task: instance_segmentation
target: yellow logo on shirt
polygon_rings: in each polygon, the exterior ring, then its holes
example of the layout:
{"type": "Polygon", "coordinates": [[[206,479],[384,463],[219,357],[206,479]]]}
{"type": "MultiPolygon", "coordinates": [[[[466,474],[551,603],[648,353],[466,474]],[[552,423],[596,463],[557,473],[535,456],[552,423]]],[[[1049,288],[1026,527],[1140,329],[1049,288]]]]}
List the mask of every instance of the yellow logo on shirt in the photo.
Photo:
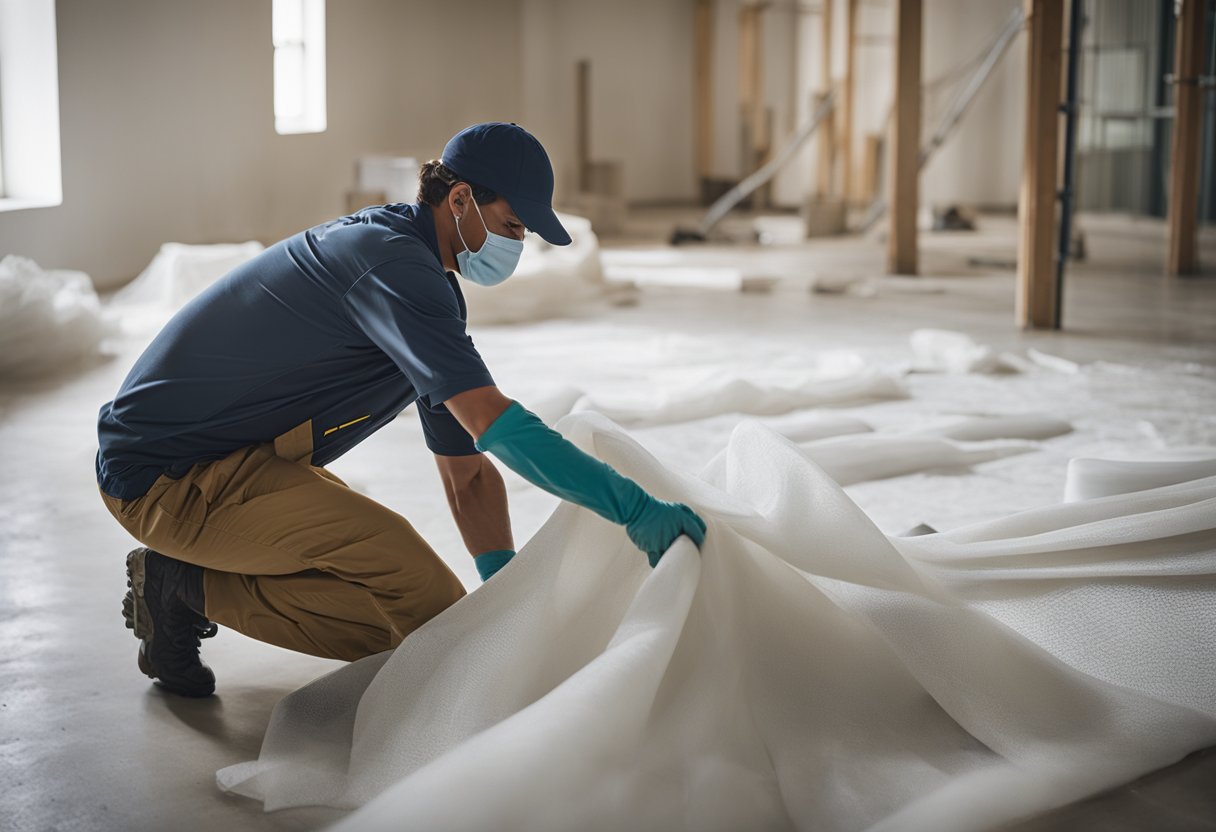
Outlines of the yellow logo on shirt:
{"type": "Polygon", "coordinates": [[[323,436],[327,436],[332,433],[352,425],[370,418],[371,413],[358,418],[328,429],[323,432],[323,436]]]}

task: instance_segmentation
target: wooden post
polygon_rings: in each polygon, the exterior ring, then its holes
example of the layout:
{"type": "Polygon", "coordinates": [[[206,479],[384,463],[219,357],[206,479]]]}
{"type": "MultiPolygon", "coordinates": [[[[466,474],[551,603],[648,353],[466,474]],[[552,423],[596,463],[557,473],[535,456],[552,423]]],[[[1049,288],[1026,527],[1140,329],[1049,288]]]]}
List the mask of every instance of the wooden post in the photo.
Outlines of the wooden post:
{"type": "Polygon", "coordinates": [[[1059,300],[1055,272],[1056,197],[1059,159],[1058,142],[1061,88],[1062,40],[1064,0],[1025,0],[1027,12],[1027,77],[1023,169],[1019,208],[1018,288],[1016,299],[1016,321],[1022,328],[1054,328],[1059,300]]]}
{"type": "Polygon", "coordinates": [[[890,228],[888,239],[887,268],[889,273],[911,275],[917,274],[917,246],[918,178],[920,162],[922,11],[922,0],[896,0],[895,91],[895,104],[891,138],[889,206],[890,228]]]}
{"type": "Polygon", "coordinates": [[[761,45],[763,3],[749,3],[739,8],[739,80],[740,106],[745,138],[743,176],[755,169],[765,125],[763,87],[763,57],[761,45]]]}
{"type": "MultiPolygon", "coordinates": [[[[747,176],[763,164],[769,149],[769,122],[763,87],[763,41],[762,14],[770,3],[765,0],[742,5],[739,10],[739,76],[740,110],[742,122],[742,176],[747,176]]],[[[753,193],[750,204],[754,207],[765,204],[768,191],[767,186],[753,193]]]]}
{"type": "Polygon", "coordinates": [[[1198,272],[1196,229],[1198,194],[1201,167],[1200,146],[1203,123],[1203,93],[1199,84],[1199,77],[1202,73],[1205,54],[1204,0],[1183,0],[1176,26],[1176,50],[1174,74],[1174,115],[1168,208],[1168,273],[1172,275],[1189,275],[1198,272]]]}
{"type": "Polygon", "coordinates": [[[577,62],[576,101],[576,115],[577,123],[576,150],[578,173],[579,191],[584,193],[590,191],[590,60],[583,59],[577,62]]]}
{"type": "Polygon", "coordinates": [[[878,172],[882,162],[882,136],[878,133],[867,133],[864,137],[859,198],[861,202],[871,202],[879,196],[878,172]]]}
{"type": "MultiPolygon", "coordinates": [[[[826,115],[817,132],[818,157],[816,195],[820,198],[830,197],[833,193],[835,157],[835,114],[834,109],[826,115]]],[[[833,20],[833,0],[821,0],[821,75],[820,100],[830,93],[832,85],[832,63],[831,56],[833,20]]]]}
{"type": "Polygon", "coordinates": [[[854,86],[854,51],[856,36],[856,21],[858,0],[847,0],[845,24],[845,63],[840,100],[841,120],[840,153],[842,160],[842,195],[846,202],[853,201],[855,156],[853,149],[853,127],[854,115],[853,108],[854,86]]]}
{"type": "Polygon", "coordinates": [[[695,40],[694,47],[696,106],[696,169],[700,187],[704,192],[706,180],[713,176],[713,70],[714,24],[715,5],[714,0],[696,0],[695,13],[695,40]]]}

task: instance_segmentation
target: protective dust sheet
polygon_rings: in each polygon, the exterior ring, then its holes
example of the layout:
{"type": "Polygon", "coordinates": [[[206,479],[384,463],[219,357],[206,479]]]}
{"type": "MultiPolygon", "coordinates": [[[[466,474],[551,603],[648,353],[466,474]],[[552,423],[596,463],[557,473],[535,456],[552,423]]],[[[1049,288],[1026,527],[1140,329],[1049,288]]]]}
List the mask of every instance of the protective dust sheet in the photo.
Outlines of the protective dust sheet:
{"type": "MultiPolygon", "coordinates": [[[[562,504],[503,571],[391,651],[348,665],[287,696],[275,709],[259,760],[220,770],[221,788],[262,800],[267,809],[317,804],[354,808],[336,830],[665,830],[985,829],[1128,781],[1216,740],[1216,480],[1202,451],[1169,460],[1072,467],[1067,501],[921,538],[888,536],[879,530],[839,485],[891,469],[880,460],[905,458],[956,465],[1018,452],[1016,430],[963,428],[979,445],[928,435],[822,438],[800,446],[754,420],[742,422],[699,474],[671,471],[604,415],[575,412],[557,426],[568,436],[660,497],[692,503],[709,524],[701,552],[682,537],[652,572],[621,529],[572,504],[562,504]]],[[[1030,418],[1019,426],[1026,438],[1068,429],[1030,418]]]]}

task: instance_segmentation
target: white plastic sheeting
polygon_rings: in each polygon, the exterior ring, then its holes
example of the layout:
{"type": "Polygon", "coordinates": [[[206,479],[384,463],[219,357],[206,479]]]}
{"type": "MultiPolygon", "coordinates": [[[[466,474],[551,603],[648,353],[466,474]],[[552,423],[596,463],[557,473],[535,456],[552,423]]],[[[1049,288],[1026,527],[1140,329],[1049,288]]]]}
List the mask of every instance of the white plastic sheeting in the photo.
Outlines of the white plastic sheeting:
{"type": "Polygon", "coordinates": [[[1025,362],[1010,353],[998,353],[989,346],[977,343],[964,333],[947,330],[926,328],[914,331],[909,338],[914,356],[911,370],[921,372],[977,373],[1018,372],[1025,362]]]}
{"type": "Polygon", "coordinates": [[[468,308],[468,321],[473,324],[502,324],[544,319],[556,316],[576,315],[596,307],[602,301],[621,303],[632,299],[630,287],[604,282],[598,239],[586,218],[560,213],[559,218],[573,240],[568,246],[551,246],[534,234],[526,235],[524,251],[515,273],[506,281],[494,287],[483,287],[468,281],[462,281],[461,286],[468,308]]]}
{"type": "Polygon", "coordinates": [[[112,321],[104,312],[89,276],[79,271],[41,269],[32,259],[9,254],[0,263],[0,377],[27,378],[59,373],[96,355],[102,340],[116,331],[112,321]]]}
{"type": "MultiPolygon", "coordinates": [[[[509,566],[393,650],[348,665],[287,696],[275,709],[259,760],[220,770],[220,787],[264,801],[267,810],[303,804],[357,808],[335,830],[808,830],[833,829],[938,830],[990,828],[1135,778],[1216,740],[1216,476],[1041,508],[939,534],[903,539],[882,534],[837,482],[866,477],[885,458],[903,455],[897,440],[857,445],[832,461],[832,477],[806,451],[753,420],[738,425],[723,453],[696,476],[669,470],[602,415],[579,412],[558,425],[571,439],[661,497],[689,502],[710,525],[701,553],[681,538],[652,572],[621,529],[574,505],[562,503],[509,566]]],[[[922,466],[959,462],[951,439],[907,436],[922,466]]],[[[1074,491],[1125,491],[1142,485],[1133,477],[1110,489],[1102,469],[1076,470],[1074,491]]]]}
{"type": "MultiPolygon", "coordinates": [[[[467,302],[470,324],[514,323],[565,315],[576,315],[595,307],[599,302],[624,303],[633,299],[632,287],[604,282],[598,241],[587,219],[561,213],[560,218],[571,235],[572,244],[562,247],[551,246],[535,235],[528,235],[519,265],[511,278],[496,287],[483,287],[461,279],[461,287],[467,302]]],[[[233,244],[195,245],[166,242],[142,273],[113,297],[112,302],[130,323],[128,328],[139,333],[152,328],[230,270],[261,252],[264,247],[256,241],[233,244]]]]}
{"type": "Polygon", "coordinates": [[[226,244],[193,245],[171,242],[163,244],[153,259],[141,274],[114,295],[110,302],[121,307],[152,307],[173,312],[235,267],[247,261],[265,249],[263,245],[255,240],[243,243],[226,244]]]}

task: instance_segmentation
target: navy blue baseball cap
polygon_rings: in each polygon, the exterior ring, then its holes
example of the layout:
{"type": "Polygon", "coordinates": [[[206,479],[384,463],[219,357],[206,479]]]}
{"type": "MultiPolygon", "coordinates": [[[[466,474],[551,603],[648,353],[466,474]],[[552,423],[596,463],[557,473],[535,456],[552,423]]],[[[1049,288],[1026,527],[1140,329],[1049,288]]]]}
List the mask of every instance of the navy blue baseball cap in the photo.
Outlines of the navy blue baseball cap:
{"type": "Polygon", "coordinates": [[[559,221],[552,208],[554,181],[553,169],[546,151],[535,137],[514,123],[491,122],[472,125],[458,133],[447,142],[440,161],[463,179],[484,187],[505,198],[524,225],[553,245],[568,245],[572,239],[559,221]]]}

